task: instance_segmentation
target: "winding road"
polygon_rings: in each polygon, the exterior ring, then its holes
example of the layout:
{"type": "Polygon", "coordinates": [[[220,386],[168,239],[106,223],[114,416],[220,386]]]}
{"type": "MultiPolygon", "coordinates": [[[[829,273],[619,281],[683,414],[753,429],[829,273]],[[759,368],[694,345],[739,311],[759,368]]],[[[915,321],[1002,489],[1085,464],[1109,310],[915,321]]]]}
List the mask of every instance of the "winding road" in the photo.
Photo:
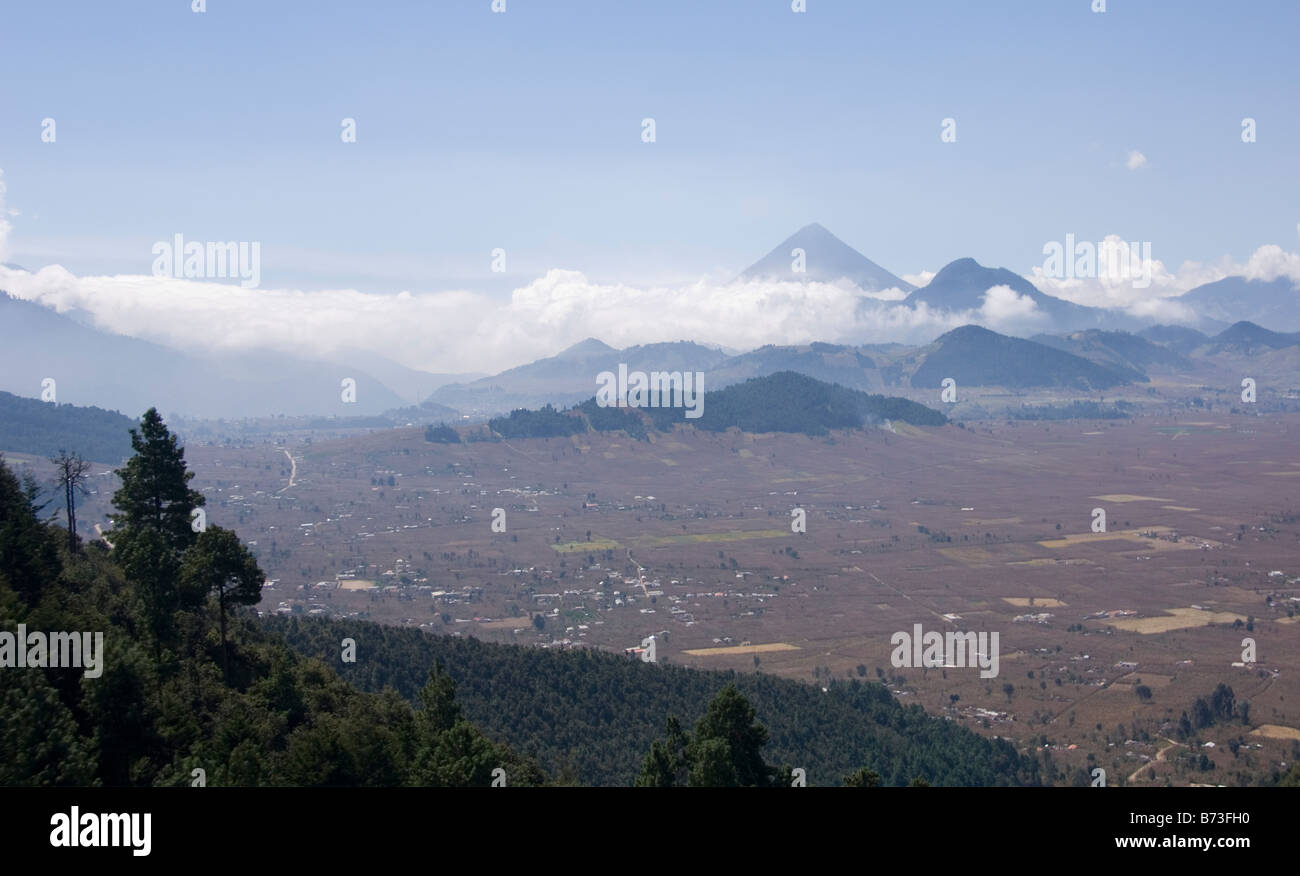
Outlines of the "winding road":
{"type": "Polygon", "coordinates": [[[287,449],[283,451],[291,463],[291,471],[288,484],[278,492],[281,493],[295,485],[296,469],[296,462],[287,449]]]}
{"type": "Polygon", "coordinates": [[[1157,737],[1169,743],[1165,748],[1159,750],[1154,760],[1145,763],[1131,774],[1127,777],[1126,784],[1134,782],[1141,773],[1149,768],[1153,768],[1156,763],[1164,761],[1166,753],[1175,747],[1184,746],[1184,743],[1179,743],[1164,737],[1157,737]]]}

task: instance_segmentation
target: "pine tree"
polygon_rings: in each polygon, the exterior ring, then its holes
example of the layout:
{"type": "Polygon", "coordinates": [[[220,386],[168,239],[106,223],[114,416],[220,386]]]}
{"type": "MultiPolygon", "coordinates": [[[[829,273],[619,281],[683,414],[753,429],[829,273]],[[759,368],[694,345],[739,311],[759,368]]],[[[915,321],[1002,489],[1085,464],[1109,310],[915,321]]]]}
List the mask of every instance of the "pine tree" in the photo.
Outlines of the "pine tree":
{"type": "Polygon", "coordinates": [[[136,454],[118,471],[122,484],[112,498],[118,512],[112,515],[114,554],[144,601],[147,621],[154,639],[155,660],[161,665],[163,645],[172,639],[174,631],[172,615],[180,606],[179,578],[181,554],[198,539],[191,523],[192,512],[206,501],[202,494],[187,487],[194,474],[186,469],[183,450],[174,435],[170,434],[155,408],[150,408],[142,417],[140,430],[131,429],[132,446],[136,454]]]}
{"type": "Polygon", "coordinates": [[[7,576],[13,591],[29,606],[34,606],[39,599],[43,587],[52,582],[59,572],[60,566],[56,551],[38,517],[39,508],[35,500],[38,489],[34,481],[29,478],[20,481],[4,463],[0,455],[0,572],[7,576]]]}
{"type": "Polygon", "coordinates": [[[877,787],[881,785],[882,780],[880,775],[874,771],[864,766],[853,773],[846,776],[841,780],[844,787],[877,787]]]}
{"type": "Polygon", "coordinates": [[[187,486],[195,474],[186,469],[183,449],[179,446],[177,437],[169,432],[155,408],[150,408],[142,417],[140,430],[131,429],[133,456],[119,472],[122,485],[112,498],[119,513],[112,515],[115,533],[126,537],[145,529],[157,531],[177,555],[194,543],[197,535],[190,524],[193,510],[205,504],[205,496],[187,486]]]}
{"type": "Polygon", "coordinates": [[[641,772],[635,781],[635,787],[672,787],[675,783],[675,772],[673,758],[662,740],[654,740],[649,751],[643,759],[641,772]]]}
{"type": "Polygon", "coordinates": [[[234,532],[214,525],[199,535],[196,543],[183,554],[180,573],[182,604],[187,607],[199,605],[209,594],[216,594],[220,619],[220,632],[223,661],[223,675],[229,681],[229,660],[227,636],[227,605],[254,605],[259,601],[265,577],[251,553],[242,545],[234,532]]]}
{"type": "Polygon", "coordinates": [[[696,787],[773,787],[784,772],[766,765],[760,752],[769,739],[767,729],[756,721],[754,708],[734,684],[728,684],[713,699],[691,735],[685,734],[675,718],[668,718],[666,739],[654,741],[642,764],[642,769],[634,784],[639,787],[669,787],[685,785],[696,787]]]}
{"type": "Polygon", "coordinates": [[[744,787],[769,787],[772,783],[774,772],[763,760],[761,750],[768,740],[768,731],[756,721],[754,708],[734,684],[728,684],[711,701],[705,714],[697,724],[692,744],[688,748],[692,765],[692,785],[698,785],[697,777],[711,781],[731,777],[737,785],[744,787]],[[725,755],[727,764],[725,770],[718,759],[725,755]]]}

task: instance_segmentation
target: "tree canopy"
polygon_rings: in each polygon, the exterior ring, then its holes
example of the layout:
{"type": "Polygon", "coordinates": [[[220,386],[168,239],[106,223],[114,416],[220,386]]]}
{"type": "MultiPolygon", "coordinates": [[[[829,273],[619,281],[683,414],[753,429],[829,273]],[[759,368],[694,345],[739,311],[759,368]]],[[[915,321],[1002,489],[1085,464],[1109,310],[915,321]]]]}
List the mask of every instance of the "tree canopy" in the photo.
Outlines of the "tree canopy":
{"type": "Polygon", "coordinates": [[[100,673],[91,677],[83,667],[33,667],[0,671],[0,785],[94,786],[207,785],[489,785],[496,769],[504,770],[510,785],[536,785],[548,781],[534,761],[486,735],[460,714],[453,681],[438,667],[427,676],[420,709],[390,690],[365,694],[339,677],[340,649],[327,659],[304,658],[260,625],[248,606],[257,601],[263,574],[233,531],[212,525],[200,534],[190,527],[189,513],[203,498],[189,488],[181,449],[153,411],[134,440],[138,455],[125,468],[112,553],[97,541],[73,553],[62,530],[39,519],[35,484],[20,482],[0,458],[0,628],[103,632],[100,673]],[[147,563],[168,563],[177,576],[160,602],[161,575],[147,563]]]}

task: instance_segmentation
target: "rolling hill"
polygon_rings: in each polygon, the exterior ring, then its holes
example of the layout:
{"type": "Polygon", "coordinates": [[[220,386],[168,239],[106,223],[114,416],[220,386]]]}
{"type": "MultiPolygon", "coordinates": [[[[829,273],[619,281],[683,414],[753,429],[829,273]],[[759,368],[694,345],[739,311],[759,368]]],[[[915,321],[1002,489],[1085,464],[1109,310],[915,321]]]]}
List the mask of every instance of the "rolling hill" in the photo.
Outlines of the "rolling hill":
{"type": "Polygon", "coordinates": [[[1131,382],[1150,382],[1146,370],[1153,367],[1166,368],[1188,368],[1193,364],[1187,357],[1145,338],[1125,332],[1096,330],[1088,330],[1064,335],[1035,335],[1031,340],[1093,361],[1127,378],[1131,382]]]}
{"type": "Polygon", "coordinates": [[[719,432],[734,428],[753,433],[779,432],[824,435],[833,429],[855,429],[895,420],[921,426],[942,426],[948,419],[939,412],[907,399],[870,394],[821,381],[796,372],[784,371],[706,392],[699,396],[701,416],[687,418],[684,406],[658,406],[662,399],[654,398],[649,406],[627,407],[599,406],[594,396],[562,412],[549,405],[536,410],[518,409],[488,422],[493,434],[508,439],[564,437],[593,429],[599,431],[625,430],[633,438],[646,439],[645,420],[660,432],[670,431],[679,423],[706,431],[719,432]]]}
{"type": "Polygon", "coordinates": [[[1138,336],[1151,341],[1174,352],[1185,356],[1190,354],[1209,340],[1209,336],[1197,330],[1184,326],[1159,324],[1139,331],[1138,336]]]}
{"type": "Polygon", "coordinates": [[[1226,353],[1249,355],[1300,345],[1300,333],[1282,333],[1268,330],[1252,322],[1242,321],[1236,323],[1210,339],[1207,353],[1211,355],[1226,353]]]}
{"type": "Polygon", "coordinates": [[[712,386],[722,387],[754,377],[762,377],[782,371],[793,371],[823,381],[861,390],[879,389],[882,385],[875,361],[856,347],[823,343],[814,343],[806,345],[786,346],[766,345],[755,350],[729,358],[713,369],[708,376],[712,386]]]}
{"type": "Polygon", "coordinates": [[[953,330],[941,336],[924,352],[922,361],[911,375],[910,384],[915,387],[939,388],[944,378],[953,378],[959,386],[1002,386],[1010,388],[1057,386],[1089,390],[1113,387],[1128,382],[1124,376],[1085,358],[1035,342],[998,334],[978,326],[968,325],[953,330]]]}
{"type": "Polygon", "coordinates": [[[114,465],[132,453],[129,431],[137,423],[119,412],[93,407],[80,407],[67,404],[57,405],[0,391],[0,450],[49,457],[65,449],[91,461],[114,465]]]}
{"type": "Polygon", "coordinates": [[[620,363],[627,364],[629,370],[709,371],[727,358],[725,353],[704,345],[684,341],[633,346],[620,350],[590,337],[552,356],[506,370],[498,374],[472,381],[445,385],[434,392],[427,400],[470,414],[496,414],[520,408],[536,408],[548,404],[564,406],[575,404],[591,396],[596,388],[596,377],[601,371],[615,371],[620,363]]]}
{"type": "Polygon", "coordinates": [[[733,682],[754,704],[758,719],[770,729],[766,760],[807,768],[809,784],[839,784],[841,777],[865,764],[876,770],[888,785],[903,785],[918,775],[937,785],[1011,785],[1038,784],[1038,765],[1004,740],[990,740],[942,718],[927,715],[919,706],[904,706],[880,683],[833,683],[828,690],[771,675],[699,670],[643,663],[592,650],[554,651],[492,643],[354,621],[269,617],[261,623],[304,656],[336,656],[341,637],[368,643],[370,658],[340,667],[338,673],[364,691],[379,691],[388,685],[407,698],[414,698],[434,661],[441,662],[457,685],[456,696],[468,718],[494,738],[536,758],[544,769],[559,774],[569,771],[579,783],[629,786],[640,770],[641,760],[671,715],[690,727],[719,688],[733,682]]]}
{"type": "Polygon", "coordinates": [[[920,426],[940,426],[947,422],[945,415],[918,403],[902,398],[871,395],[789,371],[784,371],[705,393],[702,417],[687,420],[681,408],[650,408],[644,410],[660,430],[669,429],[674,423],[683,422],[707,431],[723,431],[733,427],[745,432],[793,432],[821,436],[833,429],[853,429],[896,420],[920,426]]]}

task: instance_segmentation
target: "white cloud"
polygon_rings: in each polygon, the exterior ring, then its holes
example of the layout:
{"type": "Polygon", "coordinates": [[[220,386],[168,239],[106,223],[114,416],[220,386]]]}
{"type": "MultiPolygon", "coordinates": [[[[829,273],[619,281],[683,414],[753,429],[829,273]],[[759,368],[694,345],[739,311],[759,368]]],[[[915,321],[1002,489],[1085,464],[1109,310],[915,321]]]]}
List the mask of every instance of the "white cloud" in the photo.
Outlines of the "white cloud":
{"type": "MultiPolygon", "coordinates": [[[[89,315],[99,328],[194,352],[266,350],[313,357],[346,357],[348,350],[364,349],[412,367],[436,371],[497,371],[546,356],[587,337],[596,337],[616,346],[688,339],[745,351],[765,344],[898,342],[924,343],[957,326],[975,322],[999,331],[1020,333],[1048,328],[1046,315],[1028,298],[1003,285],[987,290],[978,309],[956,312],[898,304],[907,294],[897,288],[867,294],[847,283],[772,281],[729,282],[718,277],[643,286],[595,282],[579,271],[554,269],[503,297],[465,290],[377,295],[348,288],[310,291],[288,288],[245,289],[236,284],[130,274],[79,277],[56,263],[33,273],[0,267],[0,289],[64,312],[75,309],[89,315]]],[[[1287,276],[1300,283],[1300,256],[1272,245],[1260,247],[1243,266],[1226,258],[1208,265],[1190,262],[1172,271],[1147,251],[1123,271],[1111,271],[1105,247],[1099,247],[1096,277],[1051,278],[1037,265],[1026,278],[1046,293],[1084,305],[1119,308],[1166,322],[1190,322],[1195,315],[1175,297],[1193,287],[1235,274],[1264,279],[1287,276]],[[1150,277],[1150,285],[1140,289],[1133,276],[1150,277]]],[[[4,179],[0,170],[0,263],[6,259],[10,231],[4,179]]],[[[936,273],[923,270],[904,277],[916,287],[927,285],[936,273]]],[[[1124,244],[1112,234],[1106,244],[1124,244]]]]}
{"type": "Polygon", "coordinates": [[[1126,161],[1126,167],[1130,170],[1136,170],[1147,165],[1148,161],[1147,157],[1142,152],[1135,150],[1129,152],[1126,161]]]}
{"type": "Polygon", "coordinates": [[[1270,281],[1282,276],[1287,277],[1296,283],[1300,283],[1300,255],[1286,252],[1279,246],[1270,244],[1258,248],[1250,257],[1241,273],[1249,279],[1256,279],[1270,281]]]}
{"type": "Polygon", "coordinates": [[[918,288],[921,288],[929,284],[937,272],[933,271],[923,270],[913,274],[903,274],[901,279],[918,288]]]}
{"type": "Polygon", "coordinates": [[[979,312],[983,322],[990,323],[992,327],[1046,321],[1046,314],[1039,310],[1033,299],[1027,295],[1021,296],[1007,285],[999,285],[990,288],[985,292],[979,312]]]}
{"type": "MultiPolygon", "coordinates": [[[[412,367],[436,371],[497,371],[546,356],[589,336],[619,346],[685,339],[743,350],[767,344],[900,342],[922,344],[957,326],[974,322],[1002,332],[1027,333],[1049,328],[1047,316],[1028,298],[1003,285],[988,289],[978,309],[953,312],[899,304],[901,289],[868,297],[851,285],[770,281],[724,282],[709,278],[681,284],[642,287],[594,282],[581,272],[555,269],[512,292],[508,299],[462,290],[421,293],[373,294],[353,290],[244,289],[240,285],[142,275],[77,276],[57,264],[33,273],[0,267],[0,288],[65,312],[74,308],[89,315],[100,328],[195,352],[261,349],[306,356],[345,358],[349,350],[364,349],[412,367]]],[[[1188,323],[1196,316],[1175,297],[1192,287],[1234,274],[1268,279],[1285,275],[1300,282],[1300,257],[1272,245],[1259,248],[1243,266],[1225,258],[1212,266],[1189,262],[1173,272],[1157,259],[1143,257],[1129,266],[1132,272],[1150,272],[1151,286],[1142,289],[1101,269],[1095,278],[1057,279],[1036,266],[1027,278],[1046,293],[1085,305],[1112,307],[1165,322],[1188,323]]],[[[922,271],[907,278],[920,286],[934,274],[922,271]]]]}
{"type": "Polygon", "coordinates": [[[906,298],[910,293],[900,288],[895,287],[891,287],[887,289],[871,291],[863,290],[858,290],[859,294],[871,299],[882,301],[900,301],[906,298]]]}
{"type": "Polygon", "coordinates": [[[1183,303],[1176,297],[1164,297],[1162,298],[1153,298],[1133,303],[1125,309],[1132,316],[1152,319],[1161,324],[1193,324],[1199,321],[1199,316],[1193,308],[1183,303]]]}
{"type": "MultiPolygon", "coordinates": [[[[1136,316],[1158,316],[1172,322],[1194,321],[1194,315],[1185,305],[1171,306],[1171,300],[1198,286],[1232,276],[1269,280],[1285,275],[1300,283],[1300,255],[1286,252],[1278,245],[1260,246],[1243,265],[1225,257],[1213,263],[1185,262],[1175,270],[1153,255],[1148,243],[1125,242],[1117,235],[1108,235],[1096,250],[1096,268],[1089,277],[1063,277],[1047,275],[1043,265],[1034,266],[1026,278],[1045,293],[1082,305],[1124,310],[1136,316]]],[[[1074,257],[1067,252],[1067,261],[1074,257]]]]}
{"type": "Polygon", "coordinates": [[[950,314],[865,299],[857,289],[833,284],[759,281],[722,284],[704,280],[679,286],[649,287],[594,283],[579,271],[555,270],[513,292],[508,302],[468,291],[374,294],[342,289],[308,292],[290,289],[245,289],[235,284],[135,275],[77,277],[57,264],[33,273],[0,268],[0,288],[65,312],[75,308],[90,314],[100,328],[195,352],[263,349],[307,356],[345,356],[348,349],[366,349],[412,367],[438,371],[496,371],[546,356],[586,337],[597,337],[615,346],[688,339],[745,350],[770,343],[905,341],[923,342],[980,314],[950,314]]]}

